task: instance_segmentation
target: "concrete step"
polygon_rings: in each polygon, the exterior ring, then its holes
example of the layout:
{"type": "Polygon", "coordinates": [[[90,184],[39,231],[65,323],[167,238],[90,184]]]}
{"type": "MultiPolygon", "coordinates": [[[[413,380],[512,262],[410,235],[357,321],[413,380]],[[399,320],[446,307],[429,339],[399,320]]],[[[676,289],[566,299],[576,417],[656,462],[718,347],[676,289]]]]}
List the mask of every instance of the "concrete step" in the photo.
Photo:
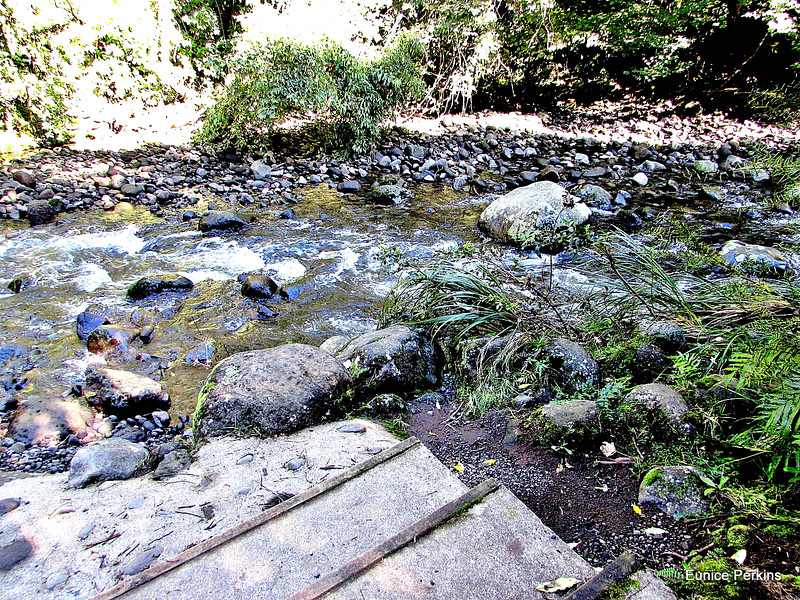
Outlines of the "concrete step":
{"type": "MultiPolygon", "coordinates": [[[[161,576],[119,596],[125,600],[161,598],[172,600],[209,600],[219,598],[222,589],[226,600],[259,598],[279,600],[290,597],[466,492],[467,488],[420,443],[386,461],[161,576]]],[[[596,571],[565,544],[510,492],[502,487],[461,513],[321,597],[338,599],[407,600],[418,598],[450,600],[483,599],[545,598],[536,588],[542,583],[564,576],[586,581],[596,571]]],[[[114,597],[101,594],[97,599],[114,597]]],[[[671,598],[663,594],[652,598],[671,598]]]]}

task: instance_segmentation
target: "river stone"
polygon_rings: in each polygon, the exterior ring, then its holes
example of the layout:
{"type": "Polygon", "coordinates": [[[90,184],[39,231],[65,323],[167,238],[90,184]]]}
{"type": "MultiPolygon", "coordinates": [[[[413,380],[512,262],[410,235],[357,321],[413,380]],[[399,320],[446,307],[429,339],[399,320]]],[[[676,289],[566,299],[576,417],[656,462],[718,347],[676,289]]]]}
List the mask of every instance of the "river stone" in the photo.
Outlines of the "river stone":
{"type": "Polygon", "coordinates": [[[631,405],[636,404],[643,405],[650,410],[658,410],[668,417],[673,424],[679,423],[681,419],[689,410],[689,406],[677,391],[663,384],[657,383],[650,383],[637,386],[627,394],[623,400],[622,405],[631,405]]]}
{"type": "Polygon", "coordinates": [[[188,468],[191,464],[191,458],[187,450],[180,448],[167,454],[158,465],[153,474],[153,479],[158,480],[165,479],[173,476],[188,468]]]}
{"type": "Polygon", "coordinates": [[[370,196],[371,200],[379,204],[384,204],[389,205],[402,203],[405,199],[413,197],[413,194],[408,190],[398,185],[382,185],[370,191],[370,196]]]}
{"type": "Polygon", "coordinates": [[[133,328],[115,325],[101,325],[92,331],[87,338],[87,347],[90,352],[101,355],[121,355],[128,351],[130,343],[138,336],[140,330],[133,328]]]}
{"type": "Polygon", "coordinates": [[[336,353],[336,357],[342,360],[350,370],[357,394],[363,398],[386,392],[405,396],[418,389],[435,386],[438,382],[438,362],[436,352],[432,343],[427,337],[404,325],[397,325],[392,327],[364,334],[353,339],[343,348],[336,353]]]}
{"type": "Polygon", "coordinates": [[[155,545],[141,553],[129,562],[122,571],[122,575],[130,577],[137,574],[153,565],[158,558],[160,557],[164,550],[162,546],[158,545],[155,545]]]}
{"type": "Polygon", "coordinates": [[[585,223],[591,214],[591,209],[566,192],[564,188],[553,182],[541,181],[523,187],[517,188],[495,200],[484,210],[479,219],[479,227],[490,236],[503,242],[520,244],[525,242],[548,226],[566,227],[572,224],[579,225],[585,223]]]}
{"type": "Polygon", "coordinates": [[[91,404],[98,408],[106,415],[111,414],[116,416],[125,417],[149,413],[170,408],[170,398],[159,383],[147,377],[126,371],[104,368],[89,368],[86,373],[86,388],[96,393],[88,399],[91,404]]]}
{"type": "Polygon", "coordinates": [[[709,507],[708,503],[704,501],[702,491],[707,487],[701,479],[702,474],[695,467],[687,466],[664,466],[652,469],[645,475],[639,489],[638,504],[643,506],[650,505],[676,519],[691,517],[702,514],[708,511],[709,507]]]}
{"type": "Polygon", "coordinates": [[[347,181],[340,182],[337,186],[337,191],[344,193],[355,193],[361,191],[361,183],[357,180],[345,180],[347,181]]]}
{"type": "Polygon", "coordinates": [[[146,471],[149,465],[149,453],[146,447],[123,439],[113,438],[111,440],[89,445],[79,449],[74,456],[70,464],[67,486],[71,488],[82,488],[92,483],[110,480],[122,480],[131,478],[138,473],[146,471]]]}
{"type": "Polygon", "coordinates": [[[90,333],[100,326],[110,324],[110,322],[106,317],[86,311],[79,313],[76,319],[76,333],[78,337],[82,342],[86,342],[90,333]]]}
{"type": "Polygon", "coordinates": [[[287,344],[275,348],[238,353],[220,362],[211,373],[199,396],[195,429],[201,436],[210,437],[232,434],[267,436],[291,432],[320,422],[331,416],[340,407],[336,404],[351,386],[350,376],[341,362],[328,353],[315,347],[303,344],[287,344]]]}
{"type": "Polygon", "coordinates": [[[767,267],[779,271],[785,271],[787,267],[786,258],[781,252],[772,247],[753,244],[747,244],[737,240],[730,240],[723,245],[720,253],[723,259],[733,266],[737,266],[748,261],[762,264],[767,267]]]}
{"type": "Polygon", "coordinates": [[[144,191],[144,187],[140,184],[126,183],[119,188],[122,193],[127,196],[137,196],[140,192],[144,191]]]}
{"type": "Polygon", "coordinates": [[[686,345],[685,332],[678,324],[665,320],[657,321],[643,321],[638,324],[639,330],[643,335],[648,337],[663,351],[669,355],[681,349],[686,345]]]}
{"type": "Polygon", "coordinates": [[[30,556],[33,552],[33,548],[29,541],[24,538],[19,538],[0,548],[0,572],[8,572],[15,566],[30,556]]]}
{"type": "Polygon", "coordinates": [[[48,399],[30,399],[23,404],[12,415],[8,430],[7,435],[17,441],[28,445],[43,443],[47,441],[60,441],[73,434],[83,434],[92,423],[94,418],[91,410],[76,403],[62,400],[48,399]]]}
{"type": "Polygon", "coordinates": [[[272,170],[270,166],[266,164],[261,160],[256,160],[251,164],[250,168],[252,172],[255,179],[260,180],[264,179],[270,176],[272,172],[272,170]]]}
{"type": "Polygon", "coordinates": [[[7,286],[9,290],[16,294],[20,293],[36,285],[36,280],[31,276],[26,274],[22,274],[14,277],[7,286]]]}
{"type": "Polygon", "coordinates": [[[187,363],[193,364],[194,363],[207,363],[211,361],[216,351],[214,344],[208,341],[206,341],[198,345],[188,351],[185,359],[187,363]]]}
{"type": "Polygon", "coordinates": [[[194,286],[193,282],[186,277],[174,274],[165,274],[163,275],[155,275],[143,277],[134,283],[128,288],[127,293],[128,297],[135,300],[142,299],[155,294],[166,292],[182,292],[191,290],[194,286]]]}
{"type": "Polygon", "coordinates": [[[719,166],[716,162],[709,160],[696,160],[694,163],[694,168],[698,173],[705,174],[711,174],[715,173],[719,170],[719,166]]]}
{"type": "Polygon", "coordinates": [[[17,169],[12,175],[13,179],[22,185],[35,190],[36,184],[36,180],[29,171],[22,169],[17,169]]]}
{"type": "Polygon", "coordinates": [[[587,386],[595,386],[599,380],[599,365],[584,348],[577,343],[564,338],[554,339],[545,349],[545,353],[548,357],[551,364],[556,371],[558,381],[564,391],[570,393],[579,391],[587,386]]]}
{"type": "Polygon", "coordinates": [[[272,278],[267,275],[258,274],[248,276],[241,285],[241,294],[246,297],[260,299],[268,299],[273,297],[279,290],[279,286],[272,278]]]}
{"type": "Polygon", "coordinates": [[[611,208],[613,199],[611,194],[601,187],[593,184],[583,184],[571,188],[570,193],[583,200],[588,204],[594,206],[601,208],[611,208]]]}
{"type": "Polygon", "coordinates": [[[216,230],[228,230],[239,229],[243,227],[247,224],[243,219],[232,212],[228,211],[209,211],[202,216],[198,225],[199,230],[205,232],[216,230]]]}
{"type": "Polygon", "coordinates": [[[55,218],[55,209],[49,204],[47,200],[39,199],[31,201],[28,205],[27,219],[30,225],[33,226],[41,225],[51,223],[55,218]]]}
{"type": "Polygon", "coordinates": [[[542,417],[557,427],[566,429],[570,431],[581,425],[590,425],[596,421],[598,413],[596,402],[585,400],[570,400],[562,402],[551,402],[545,405],[542,409],[542,417]]]}
{"type": "Polygon", "coordinates": [[[21,504],[21,500],[18,498],[5,498],[0,501],[0,516],[4,515],[17,509],[21,504]]]}

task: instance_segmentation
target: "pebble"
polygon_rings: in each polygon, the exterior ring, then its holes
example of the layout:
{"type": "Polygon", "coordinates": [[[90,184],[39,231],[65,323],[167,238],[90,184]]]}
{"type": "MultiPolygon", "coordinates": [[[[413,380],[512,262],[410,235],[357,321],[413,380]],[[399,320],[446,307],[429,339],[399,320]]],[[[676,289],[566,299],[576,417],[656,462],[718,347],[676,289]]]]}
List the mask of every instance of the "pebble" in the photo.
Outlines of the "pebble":
{"type": "Polygon", "coordinates": [[[140,497],[135,498],[129,503],[128,508],[130,510],[134,510],[139,508],[143,505],[145,498],[140,496],[140,497]]]}
{"type": "Polygon", "coordinates": [[[33,550],[32,544],[23,538],[19,538],[0,548],[0,572],[6,572],[10,570],[15,566],[30,556],[33,550]]]}
{"type": "Polygon", "coordinates": [[[0,500],[0,516],[4,515],[17,509],[21,504],[21,500],[18,498],[7,498],[0,500]]]}
{"type": "Polygon", "coordinates": [[[632,179],[636,184],[640,186],[644,186],[648,184],[649,179],[645,173],[641,172],[634,174],[632,179]]]}
{"type": "Polygon", "coordinates": [[[287,462],[284,466],[287,470],[294,471],[298,470],[303,467],[306,463],[306,459],[302,458],[296,458],[287,462]]]}
{"type": "Polygon", "coordinates": [[[337,431],[344,433],[362,433],[366,432],[366,428],[363,424],[357,423],[349,423],[351,424],[346,424],[338,428],[337,431]]]}
{"type": "Polygon", "coordinates": [[[121,573],[125,576],[133,576],[150,567],[160,557],[163,552],[163,547],[159,545],[155,545],[141,553],[128,563],[121,573]]]}
{"type": "Polygon", "coordinates": [[[254,457],[252,454],[248,454],[239,459],[236,463],[236,465],[245,465],[250,463],[253,461],[254,457]]]}
{"type": "Polygon", "coordinates": [[[60,585],[64,584],[69,578],[70,574],[66,569],[62,569],[52,574],[46,579],[45,586],[47,590],[51,591],[60,585]]]}
{"type": "Polygon", "coordinates": [[[89,523],[83,527],[77,536],[78,540],[83,540],[87,539],[92,532],[93,532],[96,527],[96,523],[89,523]]]}

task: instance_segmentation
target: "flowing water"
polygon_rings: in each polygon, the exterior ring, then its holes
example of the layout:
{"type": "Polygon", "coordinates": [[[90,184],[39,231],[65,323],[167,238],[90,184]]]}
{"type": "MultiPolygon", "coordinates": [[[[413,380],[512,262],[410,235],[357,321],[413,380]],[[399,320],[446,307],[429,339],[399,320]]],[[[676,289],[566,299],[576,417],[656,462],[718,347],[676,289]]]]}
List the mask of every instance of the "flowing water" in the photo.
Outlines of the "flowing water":
{"type": "Polygon", "coordinates": [[[75,332],[75,317],[87,307],[119,324],[138,326],[154,318],[157,331],[151,344],[134,347],[134,353],[108,363],[162,380],[178,413],[191,412],[208,367],[185,359],[189,351],[208,341],[216,347],[215,361],[233,352],[293,342],[319,344],[331,335],[354,335],[375,329],[380,303],[396,279],[381,257],[388,253],[407,257],[424,256],[467,243],[482,244],[474,223],[486,202],[447,190],[420,186],[416,198],[405,206],[376,206],[359,197],[341,197],[335,191],[322,187],[311,190],[296,208],[297,219],[276,219],[271,213],[252,214],[254,223],[240,232],[200,233],[196,224],[155,218],[144,209],[64,215],[53,226],[30,228],[8,224],[0,239],[0,281],[23,275],[35,283],[17,294],[4,290],[0,295],[2,344],[19,344],[36,363],[21,382],[35,397],[56,397],[82,381],[86,365],[102,360],[89,354],[75,332]],[[193,291],[183,294],[165,294],[134,302],[126,299],[126,287],[143,276],[178,272],[195,282],[193,291]],[[251,272],[262,272],[298,293],[294,300],[255,301],[242,297],[237,276],[251,272]]]}

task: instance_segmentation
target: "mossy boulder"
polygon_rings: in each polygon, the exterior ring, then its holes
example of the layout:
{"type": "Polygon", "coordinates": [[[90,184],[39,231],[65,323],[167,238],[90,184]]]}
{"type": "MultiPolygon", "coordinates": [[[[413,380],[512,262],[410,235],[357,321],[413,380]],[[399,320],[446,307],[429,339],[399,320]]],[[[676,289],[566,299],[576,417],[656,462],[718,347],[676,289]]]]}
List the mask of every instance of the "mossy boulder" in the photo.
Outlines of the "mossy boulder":
{"type": "Polygon", "coordinates": [[[158,275],[148,276],[140,279],[130,286],[127,291],[127,296],[133,300],[142,299],[152,295],[167,292],[183,292],[191,290],[194,286],[193,282],[186,277],[174,274],[158,275]]]}
{"type": "Polygon", "coordinates": [[[588,400],[571,400],[563,402],[551,402],[533,413],[528,423],[527,428],[535,440],[544,446],[584,443],[591,437],[598,418],[598,409],[596,403],[588,400]]]}
{"type": "Polygon", "coordinates": [[[551,366],[555,370],[557,382],[563,390],[570,393],[579,391],[584,388],[598,384],[600,372],[599,365],[585,349],[577,343],[564,338],[557,338],[545,348],[545,353],[548,357],[551,366]]]}
{"type": "MultiPolygon", "coordinates": [[[[398,325],[357,336],[335,352],[335,356],[343,362],[352,375],[356,396],[362,399],[369,398],[382,393],[391,393],[406,397],[415,391],[429,388],[437,385],[439,380],[440,358],[431,340],[408,326],[398,325]]],[[[340,341],[336,341],[336,346],[340,346],[340,341]]],[[[333,341],[328,347],[334,347],[333,341]]]]}
{"type": "Polygon", "coordinates": [[[656,411],[662,413],[670,422],[674,426],[679,426],[684,416],[689,410],[689,406],[677,391],[663,384],[655,383],[650,383],[637,386],[623,398],[622,405],[628,407],[641,406],[650,411],[656,411]]]}
{"type": "Polygon", "coordinates": [[[710,507],[705,500],[702,491],[707,487],[701,479],[705,477],[697,468],[690,466],[664,466],[652,469],[644,476],[639,490],[638,501],[639,505],[651,505],[676,519],[694,516],[705,513],[710,507]]]}

